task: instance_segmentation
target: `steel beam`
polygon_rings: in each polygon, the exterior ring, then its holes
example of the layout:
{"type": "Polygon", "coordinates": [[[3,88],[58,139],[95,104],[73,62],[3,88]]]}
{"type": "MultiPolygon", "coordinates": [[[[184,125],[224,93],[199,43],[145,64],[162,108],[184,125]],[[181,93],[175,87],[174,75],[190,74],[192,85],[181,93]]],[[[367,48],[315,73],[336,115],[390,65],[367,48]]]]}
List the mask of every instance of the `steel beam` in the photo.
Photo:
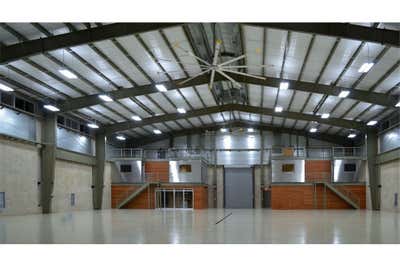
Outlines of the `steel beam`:
{"type": "Polygon", "coordinates": [[[400,47],[400,33],[399,31],[369,27],[346,23],[243,23],[250,26],[255,26],[279,29],[282,30],[293,31],[337,37],[381,44],[391,46],[400,47]]]}
{"type": "Polygon", "coordinates": [[[261,131],[272,131],[278,133],[285,133],[310,137],[316,139],[344,146],[352,145],[351,142],[347,138],[335,135],[331,135],[322,133],[311,135],[307,132],[302,130],[295,130],[287,128],[278,127],[268,124],[251,121],[234,121],[232,122],[207,124],[207,126],[190,129],[175,131],[147,137],[127,140],[127,146],[132,147],[139,147],[158,141],[170,138],[171,136],[175,137],[179,136],[183,136],[203,133],[209,131],[217,131],[221,128],[226,127],[231,127],[244,128],[251,127],[257,129],[261,131]]]}
{"type": "Polygon", "coordinates": [[[93,183],[92,187],[93,193],[93,208],[97,210],[102,208],[103,197],[104,179],[105,160],[105,156],[106,138],[104,134],[98,133],[95,138],[96,156],[95,162],[96,164],[92,169],[92,175],[93,183]]]}
{"type": "Polygon", "coordinates": [[[75,163],[88,165],[90,166],[94,166],[96,163],[95,157],[88,155],[75,152],[73,152],[58,148],[56,151],[56,159],[67,161],[75,163]]]}
{"type": "Polygon", "coordinates": [[[369,183],[371,200],[372,210],[380,210],[380,181],[379,177],[377,161],[378,143],[378,137],[376,129],[370,129],[367,134],[367,161],[369,177],[369,183]]]}
{"type": "MultiPolygon", "coordinates": [[[[295,90],[306,92],[338,96],[342,90],[346,90],[350,91],[348,98],[360,101],[387,107],[394,107],[398,101],[397,97],[388,95],[381,93],[369,92],[362,90],[353,89],[342,87],[319,84],[308,82],[268,77],[264,80],[244,76],[235,74],[229,74],[232,78],[241,83],[258,85],[279,88],[280,83],[284,81],[289,83],[289,88],[295,90]]],[[[62,113],[103,103],[97,94],[76,98],[58,103],[62,113]]],[[[122,88],[118,90],[109,92],[108,95],[116,100],[126,98],[150,94],[160,92],[155,88],[155,84],[150,84],[131,88],[122,88]]],[[[203,75],[183,84],[180,83],[185,79],[173,80],[169,82],[164,82],[163,85],[169,90],[173,90],[181,88],[196,86],[209,83],[209,75],[203,75]]],[[[214,81],[223,81],[226,79],[217,74],[214,81]]]]}
{"type": "Polygon", "coordinates": [[[42,53],[67,47],[71,47],[85,44],[109,39],[128,35],[139,34],[144,32],[160,30],[164,28],[182,25],[182,23],[115,23],[88,29],[57,35],[45,38],[37,39],[11,45],[0,47],[0,64],[1,64],[42,53]]]}
{"type": "Polygon", "coordinates": [[[42,139],[42,144],[44,145],[41,150],[41,169],[40,192],[40,204],[42,208],[42,213],[47,214],[52,212],[52,203],[55,174],[56,150],[56,127],[57,123],[56,120],[56,116],[53,112],[52,114],[46,114],[43,124],[42,139]]]}

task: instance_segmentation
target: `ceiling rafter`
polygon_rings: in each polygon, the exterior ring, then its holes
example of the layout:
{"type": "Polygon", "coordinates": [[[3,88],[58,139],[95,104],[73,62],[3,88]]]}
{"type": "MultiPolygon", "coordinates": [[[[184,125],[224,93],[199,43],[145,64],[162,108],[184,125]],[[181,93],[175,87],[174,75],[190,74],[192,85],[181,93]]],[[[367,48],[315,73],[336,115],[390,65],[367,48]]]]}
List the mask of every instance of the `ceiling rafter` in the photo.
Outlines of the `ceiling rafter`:
{"type": "Polygon", "coordinates": [[[182,23],[115,23],[93,28],[92,27],[84,30],[80,30],[64,34],[48,36],[49,37],[32,40],[26,40],[20,43],[0,47],[0,64],[2,64],[37,54],[51,51],[68,47],[71,47],[118,37],[146,32],[174,26],[182,25],[182,23]]]}
{"type": "Polygon", "coordinates": [[[372,27],[368,27],[347,23],[243,23],[247,25],[279,29],[282,30],[287,30],[328,36],[376,43],[391,46],[400,47],[400,33],[399,31],[384,29],[380,29],[372,27]]]}
{"type": "Polygon", "coordinates": [[[222,112],[236,111],[264,115],[273,115],[280,117],[286,117],[292,119],[310,121],[351,129],[357,129],[364,132],[367,129],[364,123],[344,119],[334,118],[322,119],[318,116],[308,114],[286,111],[279,113],[275,113],[273,109],[237,104],[228,104],[226,105],[216,106],[200,109],[190,111],[184,114],[175,113],[162,115],[144,119],[140,122],[130,121],[121,122],[103,127],[99,130],[107,134],[111,134],[116,132],[138,127],[142,127],[144,126],[167,121],[174,121],[180,119],[184,119],[222,112]]]}

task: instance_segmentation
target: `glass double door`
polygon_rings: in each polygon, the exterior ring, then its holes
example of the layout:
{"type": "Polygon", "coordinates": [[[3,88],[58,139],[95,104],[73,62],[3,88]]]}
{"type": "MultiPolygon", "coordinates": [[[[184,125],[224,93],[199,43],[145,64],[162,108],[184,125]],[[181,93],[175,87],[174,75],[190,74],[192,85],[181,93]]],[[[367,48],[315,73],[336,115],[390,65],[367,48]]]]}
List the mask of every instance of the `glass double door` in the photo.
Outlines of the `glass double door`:
{"type": "Polygon", "coordinates": [[[161,189],[156,191],[156,208],[161,209],[193,209],[193,190],[191,189],[161,189]]]}

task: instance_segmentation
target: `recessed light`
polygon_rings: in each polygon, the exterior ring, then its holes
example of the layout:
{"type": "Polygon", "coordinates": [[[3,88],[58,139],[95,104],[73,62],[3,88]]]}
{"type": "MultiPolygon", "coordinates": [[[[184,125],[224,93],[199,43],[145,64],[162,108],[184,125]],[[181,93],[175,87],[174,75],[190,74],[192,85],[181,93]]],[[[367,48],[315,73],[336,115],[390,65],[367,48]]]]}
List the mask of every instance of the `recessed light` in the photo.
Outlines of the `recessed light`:
{"type": "Polygon", "coordinates": [[[359,68],[358,72],[362,73],[366,73],[367,72],[371,69],[374,64],[375,63],[365,63],[359,68]]]}
{"type": "Polygon", "coordinates": [[[1,83],[0,84],[0,90],[7,92],[11,92],[15,90],[13,89],[12,88],[1,83]]]}
{"type": "Polygon", "coordinates": [[[396,103],[395,107],[400,107],[400,101],[396,103]]]}
{"type": "Polygon", "coordinates": [[[89,123],[86,125],[90,128],[94,129],[98,129],[99,127],[97,124],[93,123],[89,123]]]}
{"type": "Polygon", "coordinates": [[[322,119],[326,119],[330,117],[330,114],[328,113],[323,113],[321,116],[322,119]]]}
{"type": "Polygon", "coordinates": [[[313,133],[317,132],[317,128],[314,127],[310,129],[310,132],[313,133]]]}
{"type": "Polygon", "coordinates": [[[131,117],[134,121],[141,121],[142,120],[139,116],[135,115],[131,117]]]}
{"type": "Polygon", "coordinates": [[[287,82],[281,82],[279,88],[281,90],[287,90],[289,87],[289,83],[287,82]]]}
{"type": "Polygon", "coordinates": [[[126,139],[126,137],[122,135],[119,135],[115,138],[121,141],[125,141],[126,139]]]}
{"type": "Polygon", "coordinates": [[[167,88],[162,84],[157,84],[156,87],[160,92],[166,92],[167,90],[167,88]]]}
{"type": "Polygon", "coordinates": [[[100,96],[99,94],[99,98],[106,102],[112,102],[113,100],[111,97],[105,94],[101,94],[100,96]]]}
{"type": "Polygon", "coordinates": [[[367,126],[373,126],[377,124],[377,121],[373,120],[371,122],[370,120],[367,124],[367,126]]]}
{"type": "Polygon", "coordinates": [[[346,90],[344,90],[340,92],[338,96],[338,97],[343,98],[345,98],[349,95],[350,91],[346,90]]]}
{"type": "Polygon", "coordinates": [[[48,110],[53,112],[57,112],[61,110],[60,109],[53,105],[47,104],[43,106],[44,108],[48,110]]]}
{"type": "Polygon", "coordinates": [[[161,134],[162,133],[159,129],[155,129],[152,131],[156,134],[161,134]]]}
{"type": "Polygon", "coordinates": [[[283,107],[279,106],[278,106],[276,107],[275,108],[275,112],[282,112],[283,111],[283,107]]]}
{"type": "Polygon", "coordinates": [[[227,129],[226,128],[222,128],[219,130],[223,133],[226,133],[227,131],[227,129]]]}
{"type": "Polygon", "coordinates": [[[178,113],[184,114],[185,112],[186,114],[186,110],[183,108],[177,108],[178,113]]]}
{"type": "Polygon", "coordinates": [[[346,137],[351,138],[355,138],[357,135],[355,133],[351,133],[346,137]]]}
{"type": "Polygon", "coordinates": [[[66,69],[63,69],[59,70],[60,73],[66,77],[70,79],[77,79],[77,76],[73,73],[70,71],[66,69]]]}
{"type": "Polygon", "coordinates": [[[253,128],[249,128],[248,127],[247,132],[252,133],[254,132],[254,129],[253,128]]]}

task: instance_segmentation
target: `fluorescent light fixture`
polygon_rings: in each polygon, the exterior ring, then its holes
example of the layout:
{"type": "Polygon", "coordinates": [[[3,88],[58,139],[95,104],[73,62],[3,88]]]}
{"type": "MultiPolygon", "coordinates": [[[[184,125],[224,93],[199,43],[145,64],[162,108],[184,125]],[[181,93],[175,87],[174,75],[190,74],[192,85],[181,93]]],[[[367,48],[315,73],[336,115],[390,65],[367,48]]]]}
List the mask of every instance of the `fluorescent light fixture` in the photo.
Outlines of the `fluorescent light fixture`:
{"type": "Polygon", "coordinates": [[[321,116],[322,119],[326,119],[330,117],[330,114],[328,113],[323,113],[321,116]]]}
{"type": "Polygon", "coordinates": [[[351,138],[355,138],[356,136],[356,134],[355,133],[351,133],[346,137],[351,138]]]}
{"type": "Polygon", "coordinates": [[[100,96],[99,94],[99,98],[106,102],[111,102],[114,100],[109,96],[104,94],[101,94],[100,96]]]}
{"type": "Polygon", "coordinates": [[[99,127],[97,124],[93,123],[89,123],[86,125],[90,128],[94,129],[98,129],[99,127]]]}
{"type": "Polygon", "coordinates": [[[310,132],[313,133],[317,132],[317,128],[314,127],[310,129],[310,132]]]}
{"type": "Polygon", "coordinates": [[[219,130],[223,133],[226,133],[227,131],[227,129],[226,128],[222,128],[219,130]]]}
{"type": "Polygon", "coordinates": [[[70,71],[66,69],[63,69],[59,70],[60,73],[66,77],[70,79],[77,79],[77,76],[73,73],[70,71]]]}
{"type": "Polygon", "coordinates": [[[365,63],[359,68],[358,72],[362,73],[366,73],[367,72],[371,69],[374,64],[375,63],[365,63]]]}
{"type": "Polygon", "coordinates": [[[157,84],[156,87],[160,92],[166,92],[167,91],[166,87],[162,84],[157,84]]]}
{"type": "Polygon", "coordinates": [[[281,90],[287,90],[289,86],[289,83],[287,82],[281,82],[279,88],[281,90]]]}
{"type": "Polygon", "coordinates": [[[370,120],[367,124],[367,126],[373,126],[377,124],[377,121],[373,120],[371,122],[370,120]]]}
{"type": "Polygon", "coordinates": [[[283,107],[279,106],[278,106],[276,107],[275,108],[275,112],[282,112],[283,111],[283,107]]]}
{"type": "Polygon", "coordinates": [[[126,137],[122,135],[119,135],[115,138],[121,141],[125,141],[126,139],[126,137]]]}
{"type": "Polygon", "coordinates": [[[7,92],[11,92],[15,90],[13,89],[12,88],[1,83],[0,84],[0,90],[7,92]]]}
{"type": "Polygon", "coordinates": [[[342,98],[346,98],[350,93],[350,91],[346,90],[344,90],[340,92],[338,96],[338,97],[342,98]]]}
{"type": "Polygon", "coordinates": [[[254,132],[254,129],[253,128],[249,128],[248,127],[247,132],[252,133],[254,132]]]}
{"type": "Polygon", "coordinates": [[[152,131],[156,134],[161,134],[162,133],[159,129],[155,129],[152,131]]]}
{"type": "Polygon", "coordinates": [[[396,103],[395,107],[400,107],[400,101],[396,103]]]}
{"type": "Polygon", "coordinates": [[[186,114],[186,110],[183,108],[177,108],[178,113],[184,114],[185,112],[186,114]]]}
{"type": "Polygon", "coordinates": [[[131,117],[134,121],[141,121],[142,120],[139,116],[135,115],[131,117]]]}
{"type": "Polygon", "coordinates": [[[53,112],[57,112],[61,110],[60,109],[53,105],[47,104],[43,106],[44,108],[48,110],[53,112]]]}

